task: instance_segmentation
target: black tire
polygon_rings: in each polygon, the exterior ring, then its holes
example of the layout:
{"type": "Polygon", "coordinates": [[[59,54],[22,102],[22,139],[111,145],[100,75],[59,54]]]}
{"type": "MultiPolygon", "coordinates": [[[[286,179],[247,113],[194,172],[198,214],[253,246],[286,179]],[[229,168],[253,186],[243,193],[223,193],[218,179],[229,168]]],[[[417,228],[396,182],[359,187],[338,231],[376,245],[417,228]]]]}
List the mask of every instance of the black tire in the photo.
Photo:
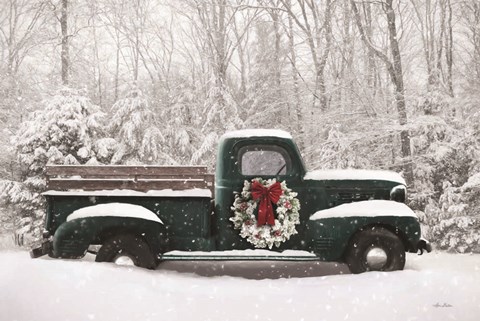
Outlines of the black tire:
{"type": "Polygon", "coordinates": [[[157,266],[157,261],[155,257],[152,253],[147,243],[140,237],[128,234],[120,234],[112,237],[106,240],[101,247],[96,256],[96,262],[115,262],[120,257],[126,256],[132,260],[135,266],[150,269],[155,269],[157,266]]]}
{"type": "Polygon", "coordinates": [[[384,228],[378,227],[374,227],[359,232],[353,237],[346,251],[345,261],[348,265],[351,272],[355,274],[371,271],[388,271],[403,270],[405,263],[405,248],[402,242],[397,235],[384,228]],[[382,255],[375,256],[376,253],[380,253],[382,255]]]}

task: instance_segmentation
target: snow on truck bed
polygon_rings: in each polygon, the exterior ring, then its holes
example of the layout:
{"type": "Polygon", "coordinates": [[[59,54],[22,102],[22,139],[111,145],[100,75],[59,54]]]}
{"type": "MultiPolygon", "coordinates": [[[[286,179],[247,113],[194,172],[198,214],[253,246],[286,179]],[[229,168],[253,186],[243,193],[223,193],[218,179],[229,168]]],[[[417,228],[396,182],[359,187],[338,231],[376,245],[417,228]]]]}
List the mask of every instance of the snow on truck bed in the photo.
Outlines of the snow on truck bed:
{"type": "Polygon", "coordinates": [[[138,218],[152,221],[163,224],[163,223],[155,213],[141,206],[125,203],[108,203],[106,204],[100,204],[81,208],[75,211],[67,217],[66,221],[70,221],[76,219],[91,217],[119,217],[138,218]]]}

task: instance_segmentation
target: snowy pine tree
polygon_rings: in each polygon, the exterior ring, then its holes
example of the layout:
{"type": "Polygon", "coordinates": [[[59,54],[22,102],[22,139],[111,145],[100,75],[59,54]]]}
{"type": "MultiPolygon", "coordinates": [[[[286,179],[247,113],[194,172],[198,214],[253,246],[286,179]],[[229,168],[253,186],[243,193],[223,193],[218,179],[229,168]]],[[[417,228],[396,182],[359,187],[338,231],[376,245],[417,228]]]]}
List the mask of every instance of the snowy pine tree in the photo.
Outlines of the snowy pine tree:
{"type": "Polygon", "coordinates": [[[238,129],[243,127],[243,123],[239,117],[238,106],[231,94],[226,87],[221,81],[217,81],[217,84],[212,87],[208,93],[207,98],[204,104],[203,115],[205,115],[202,119],[203,122],[201,131],[202,137],[202,144],[195,152],[192,157],[192,162],[197,164],[201,160],[208,165],[213,166],[215,159],[215,149],[219,136],[227,131],[238,129]]]}
{"type": "Polygon", "coordinates": [[[158,108],[161,114],[161,119],[169,119],[162,126],[165,139],[165,143],[161,148],[178,164],[188,165],[192,163],[192,158],[198,147],[202,144],[204,136],[201,132],[201,128],[203,124],[201,111],[203,102],[201,92],[193,86],[188,83],[187,79],[181,79],[172,93],[167,107],[163,108],[158,108]]]}
{"type": "MultiPolygon", "coordinates": [[[[478,234],[480,227],[479,176],[480,166],[480,142],[474,121],[459,121],[451,112],[461,100],[451,100],[440,107],[430,102],[428,106],[437,106],[432,109],[428,109],[428,115],[417,117],[412,126],[412,145],[415,156],[415,183],[416,189],[410,194],[410,206],[418,210],[420,220],[425,226],[426,235],[438,248],[458,252],[473,252],[480,253],[480,238],[478,234]],[[441,113],[449,114],[441,117],[441,113]]],[[[423,112],[425,103],[419,105],[423,112]]]]}
{"type": "Polygon", "coordinates": [[[117,101],[112,107],[113,114],[109,128],[109,131],[118,143],[118,147],[111,160],[112,164],[170,164],[176,162],[164,151],[165,137],[160,129],[165,127],[168,124],[162,124],[151,108],[148,100],[139,89],[133,89],[123,98],[117,101]]]}
{"type": "Polygon", "coordinates": [[[40,236],[43,219],[43,205],[44,201],[40,194],[45,190],[45,181],[43,175],[46,164],[80,164],[96,162],[96,155],[95,146],[98,139],[102,137],[104,125],[104,113],[86,97],[72,89],[64,88],[56,95],[44,102],[44,108],[31,114],[28,120],[21,124],[17,135],[13,137],[20,169],[20,179],[16,181],[6,180],[0,181],[0,199],[9,210],[10,215],[6,220],[12,220],[16,230],[17,243],[21,245],[27,245],[40,236]]]}

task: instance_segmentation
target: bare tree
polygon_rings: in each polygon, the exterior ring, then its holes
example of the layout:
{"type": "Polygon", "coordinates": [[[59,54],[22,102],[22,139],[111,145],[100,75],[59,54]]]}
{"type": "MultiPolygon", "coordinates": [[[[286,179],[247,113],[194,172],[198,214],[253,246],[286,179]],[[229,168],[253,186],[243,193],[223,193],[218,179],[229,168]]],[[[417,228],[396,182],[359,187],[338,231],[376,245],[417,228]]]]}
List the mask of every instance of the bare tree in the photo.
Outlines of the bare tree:
{"type": "Polygon", "coordinates": [[[117,2],[105,1],[103,8],[104,14],[99,16],[105,26],[106,31],[110,36],[114,43],[115,51],[115,68],[113,73],[114,75],[114,101],[117,101],[119,98],[120,92],[119,94],[120,73],[121,61],[123,56],[122,51],[124,44],[124,40],[122,26],[122,18],[126,9],[124,2],[117,2]]]}
{"type": "MultiPolygon", "coordinates": [[[[374,88],[373,92],[375,95],[375,91],[376,83],[375,81],[376,77],[376,67],[375,63],[374,54],[371,50],[367,50],[367,82],[370,88],[374,88]]],[[[372,16],[371,7],[371,3],[367,2],[363,2],[363,9],[365,13],[365,29],[367,39],[372,39],[373,35],[372,16]]]]}
{"type": "Polygon", "coordinates": [[[17,73],[21,64],[32,48],[39,44],[39,38],[38,31],[45,23],[46,1],[37,1],[33,2],[24,0],[20,1],[9,0],[0,5],[0,48],[2,51],[2,62],[6,51],[7,70],[9,74],[13,75],[17,73]]]}
{"type": "Polygon", "coordinates": [[[146,18],[148,14],[148,9],[147,0],[136,0],[131,3],[130,14],[128,15],[129,19],[122,19],[123,35],[128,39],[130,52],[130,59],[134,83],[137,84],[139,76],[139,71],[142,52],[142,38],[146,28],[146,18]]]}
{"type": "MultiPolygon", "coordinates": [[[[147,22],[150,28],[145,41],[141,42],[144,54],[141,56],[144,66],[151,65],[152,70],[150,75],[153,83],[158,82],[163,88],[167,94],[171,92],[170,79],[172,75],[173,57],[176,50],[176,40],[172,29],[176,20],[172,16],[169,20],[159,21],[154,17],[148,17],[150,18],[147,22]]],[[[146,67],[149,71],[150,69],[146,67]]]]}
{"type": "Polygon", "coordinates": [[[193,10],[192,15],[186,18],[192,22],[195,34],[203,40],[204,45],[201,49],[206,51],[202,53],[206,60],[209,72],[212,76],[210,80],[210,88],[207,93],[207,100],[204,112],[206,116],[206,121],[203,128],[204,131],[212,131],[211,125],[219,130],[224,130],[227,128],[233,128],[241,126],[236,100],[233,99],[233,93],[229,85],[229,77],[227,71],[231,64],[232,58],[245,37],[250,26],[255,17],[255,14],[243,16],[247,18],[241,25],[236,21],[235,17],[244,7],[235,1],[219,0],[202,1],[198,0],[185,1],[189,7],[193,10]],[[239,29],[235,31],[232,29],[239,29]]]}
{"type": "Polygon", "coordinates": [[[416,25],[421,37],[428,78],[428,91],[439,90],[442,86],[448,94],[453,97],[452,67],[453,61],[453,37],[452,14],[452,9],[450,0],[424,0],[426,1],[411,0],[412,6],[416,16],[416,25]]]}
{"type": "Polygon", "coordinates": [[[301,12],[301,18],[296,14],[290,1],[284,0],[280,0],[283,6],[304,34],[309,47],[315,69],[315,89],[313,95],[313,106],[316,106],[317,99],[320,103],[320,107],[325,110],[328,106],[328,99],[325,76],[325,68],[327,64],[327,60],[329,56],[332,43],[332,27],[331,23],[333,7],[333,2],[330,0],[325,0],[325,5],[322,9],[317,2],[312,0],[299,0],[298,2],[301,12]],[[323,11],[323,22],[321,21],[322,16],[323,11]]]}
{"type": "Polygon", "coordinates": [[[98,105],[103,106],[107,90],[103,90],[104,83],[103,80],[102,67],[100,55],[100,44],[101,32],[99,26],[100,21],[97,17],[99,16],[100,12],[100,5],[96,2],[91,2],[87,4],[88,6],[88,17],[90,28],[89,38],[93,39],[91,55],[93,56],[91,60],[92,64],[91,65],[93,77],[92,84],[93,82],[95,101],[98,105]]]}
{"type": "Polygon", "coordinates": [[[46,41],[45,33],[41,32],[48,20],[47,7],[46,1],[11,0],[0,2],[0,109],[0,127],[12,130],[22,118],[26,111],[24,108],[20,108],[21,101],[24,91],[27,87],[26,83],[29,79],[22,75],[20,71],[25,60],[31,55],[32,51],[46,41]]]}
{"type": "Polygon", "coordinates": [[[367,37],[357,5],[354,0],[350,0],[356,23],[360,32],[361,38],[364,43],[377,57],[383,61],[386,66],[395,90],[395,99],[399,123],[401,127],[400,135],[401,143],[401,152],[403,160],[403,167],[406,180],[409,184],[413,184],[413,168],[410,141],[410,135],[409,131],[406,127],[407,121],[407,117],[405,97],[405,92],[403,78],[403,73],[401,55],[397,35],[396,18],[394,9],[392,4],[394,0],[387,0],[381,3],[385,13],[388,26],[388,31],[390,43],[390,53],[391,57],[389,57],[374,46],[371,39],[367,37]]]}

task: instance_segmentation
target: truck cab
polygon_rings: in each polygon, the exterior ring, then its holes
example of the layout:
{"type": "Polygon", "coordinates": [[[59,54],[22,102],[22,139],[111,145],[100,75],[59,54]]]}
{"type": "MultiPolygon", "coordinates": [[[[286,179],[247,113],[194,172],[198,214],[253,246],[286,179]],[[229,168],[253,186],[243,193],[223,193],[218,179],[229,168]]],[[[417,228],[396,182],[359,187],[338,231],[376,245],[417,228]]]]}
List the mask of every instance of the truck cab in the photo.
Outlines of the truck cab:
{"type": "MultiPolygon", "coordinates": [[[[224,134],[219,140],[214,185],[208,182],[214,179],[202,170],[196,177],[192,171],[183,169],[184,176],[173,175],[172,168],[151,167],[147,170],[124,167],[120,172],[128,177],[119,177],[119,168],[97,166],[88,170],[81,166],[67,168],[57,166],[54,177],[49,178],[49,187],[54,189],[47,192],[46,243],[31,255],[36,256],[47,254],[58,257],[81,257],[91,244],[102,245],[96,257],[100,261],[113,261],[118,253],[137,248],[142,249],[140,257],[148,257],[148,264],[143,264],[135,253],[129,254],[137,265],[152,268],[161,260],[261,259],[338,261],[347,263],[353,273],[358,273],[373,270],[403,270],[406,252],[430,250],[430,244],[421,238],[420,226],[414,213],[405,205],[406,183],[400,175],[394,172],[357,170],[307,171],[299,151],[290,133],[279,130],[239,130],[224,134]],[[245,186],[259,180],[269,183],[262,188],[268,189],[278,181],[285,190],[293,191],[298,205],[298,221],[295,225],[295,233],[269,249],[280,254],[288,250],[298,251],[307,255],[254,255],[259,246],[248,241],[232,224],[233,206],[240,194],[245,194],[245,186]],[[128,213],[123,216],[117,214],[123,211],[121,203],[145,208],[158,218],[159,222],[147,216],[129,217],[128,213]],[[99,209],[100,203],[111,207],[111,214],[99,209]],[[98,178],[102,171],[112,173],[103,180],[98,178]],[[238,255],[238,251],[254,250],[251,255],[238,255]],[[94,180],[89,178],[89,172],[95,171],[94,180]],[[137,175],[129,181],[128,173],[137,175]],[[108,191],[103,182],[109,182],[108,191]],[[140,248],[130,244],[141,243],[140,248]],[[121,208],[115,214],[113,208],[121,208]],[[103,215],[94,215],[101,210],[103,215]]],[[[249,202],[257,215],[263,201],[249,198],[249,202]]],[[[273,203],[269,200],[264,203],[279,213],[280,203],[273,203]]]]}

